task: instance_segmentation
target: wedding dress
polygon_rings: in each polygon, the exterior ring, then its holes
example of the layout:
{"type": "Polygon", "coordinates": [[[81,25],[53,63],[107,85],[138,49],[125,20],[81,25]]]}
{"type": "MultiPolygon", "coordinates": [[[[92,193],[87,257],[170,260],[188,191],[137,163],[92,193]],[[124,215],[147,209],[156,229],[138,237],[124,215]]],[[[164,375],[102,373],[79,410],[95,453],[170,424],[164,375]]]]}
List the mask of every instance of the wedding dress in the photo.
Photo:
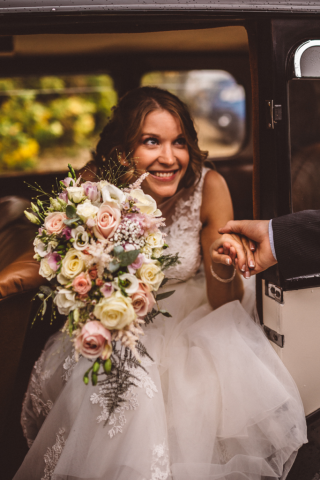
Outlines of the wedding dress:
{"type": "Polygon", "coordinates": [[[207,302],[204,272],[200,268],[201,256],[199,237],[201,226],[200,211],[204,173],[201,180],[195,188],[180,192],[160,208],[169,212],[166,240],[172,253],[179,252],[182,263],[168,271],[169,281],[164,290],[175,290],[174,295],[162,301],[160,305],[172,314],[172,318],[157,316],[153,323],[145,328],[144,342],[153,360],[143,358],[142,364],[147,370],[135,369],[136,383],[126,394],[126,400],[108,420],[108,412],[99,386],[85,385],[82,380],[89,361],[83,357],[76,363],[70,339],[60,332],[50,338],[34,368],[23,407],[22,424],[30,449],[14,480],[248,480],[285,479],[300,446],[307,441],[303,406],[295,383],[270,345],[261,328],[253,319],[254,293],[246,289],[243,302],[233,301],[213,311],[207,302]]]}

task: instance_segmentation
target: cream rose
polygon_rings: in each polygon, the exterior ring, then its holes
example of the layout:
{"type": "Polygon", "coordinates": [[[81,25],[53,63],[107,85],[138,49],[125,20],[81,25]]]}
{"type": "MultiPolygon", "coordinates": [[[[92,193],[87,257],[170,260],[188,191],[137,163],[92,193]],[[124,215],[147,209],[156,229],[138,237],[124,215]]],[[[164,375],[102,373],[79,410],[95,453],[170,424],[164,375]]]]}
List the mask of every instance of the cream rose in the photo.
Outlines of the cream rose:
{"type": "Polygon", "coordinates": [[[137,275],[141,280],[144,283],[152,290],[158,290],[163,279],[164,279],[164,275],[160,267],[156,263],[156,261],[151,261],[153,262],[143,264],[141,268],[137,271],[137,275]]]}
{"type": "Polygon", "coordinates": [[[153,248],[160,248],[164,245],[164,241],[161,233],[159,232],[155,232],[157,233],[150,234],[146,239],[146,243],[153,248]]]}
{"type": "Polygon", "coordinates": [[[142,246],[141,253],[142,253],[149,259],[151,258],[153,251],[152,253],[152,249],[151,246],[146,244],[143,248],[142,246]]]}
{"type": "Polygon", "coordinates": [[[48,258],[43,258],[40,263],[40,265],[39,274],[48,280],[50,280],[55,277],[56,273],[56,271],[51,268],[49,264],[48,258]]]}
{"type": "Polygon", "coordinates": [[[161,248],[154,248],[152,251],[152,257],[157,258],[161,257],[163,253],[163,249],[161,248]]]}
{"type": "Polygon", "coordinates": [[[67,253],[62,262],[61,275],[67,279],[72,279],[82,272],[85,268],[84,254],[77,250],[72,247],[67,253]]]}
{"type": "Polygon", "coordinates": [[[136,199],[136,205],[140,210],[143,213],[152,215],[153,214],[158,211],[157,210],[157,206],[156,202],[151,196],[146,194],[140,189],[134,189],[136,190],[131,190],[129,196],[135,199],[136,199]]]}
{"type": "Polygon", "coordinates": [[[94,219],[98,213],[99,209],[98,207],[93,205],[90,200],[85,200],[84,203],[78,205],[76,211],[80,218],[85,222],[90,218],[94,219]]]}
{"type": "Polygon", "coordinates": [[[118,291],[108,298],[102,298],[99,302],[95,307],[93,312],[96,318],[100,320],[104,327],[110,330],[119,330],[125,327],[130,324],[134,320],[136,316],[132,305],[131,298],[125,297],[118,291]]]}
{"type": "Polygon", "coordinates": [[[68,187],[67,190],[69,200],[77,204],[79,203],[86,198],[83,187],[81,186],[74,186],[72,187],[68,187]]]}
{"type": "Polygon", "coordinates": [[[67,289],[60,289],[54,299],[54,302],[57,306],[59,313],[63,315],[68,315],[70,311],[83,307],[84,303],[79,301],[75,299],[76,293],[67,289]]]}
{"type": "Polygon", "coordinates": [[[57,212],[51,212],[45,219],[44,223],[44,227],[49,234],[57,234],[61,232],[65,226],[64,221],[67,217],[65,213],[57,212]]]}
{"type": "Polygon", "coordinates": [[[102,239],[107,238],[113,235],[118,226],[120,222],[121,218],[120,208],[113,202],[104,202],[100,207],[97,215],[96,224],[93,229],[95,234],[97,238],[102,239]]]}

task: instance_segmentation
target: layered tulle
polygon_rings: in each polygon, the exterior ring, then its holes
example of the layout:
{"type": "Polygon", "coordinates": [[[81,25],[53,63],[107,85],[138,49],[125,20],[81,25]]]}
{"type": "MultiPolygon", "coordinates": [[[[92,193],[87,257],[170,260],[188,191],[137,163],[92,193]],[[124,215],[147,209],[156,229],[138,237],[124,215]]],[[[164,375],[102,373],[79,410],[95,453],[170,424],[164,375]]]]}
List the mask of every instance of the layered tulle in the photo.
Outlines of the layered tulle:
{"type": "Polygon", "coordinates": [[[32,447],[15,479],[94,480],[257,480],[285,478],[294,460],[298,448],[307,441],[304,411],[298,391],[291,377],[268,342],[260,326],[256,324],[248,313],[254,304],[248,290],[242,305],[236,300],[212,312],[206,300],[204,277],[200,274],[186,282],[166,288],[177,290],[172,297],[163,301],[164,307],[173,314],[172,318],[157,317],[155,323],[147,327],[144,342],[154,361],[145,363],[148,374],[141,374],[122,408],[104,425],[105,415],[97,387],[83,385],[82,378],[89,362],[82,357],[75,365],[69,341],[59,333],[49,341],[29,387],[23,413],[23,425],[32,447]]]}

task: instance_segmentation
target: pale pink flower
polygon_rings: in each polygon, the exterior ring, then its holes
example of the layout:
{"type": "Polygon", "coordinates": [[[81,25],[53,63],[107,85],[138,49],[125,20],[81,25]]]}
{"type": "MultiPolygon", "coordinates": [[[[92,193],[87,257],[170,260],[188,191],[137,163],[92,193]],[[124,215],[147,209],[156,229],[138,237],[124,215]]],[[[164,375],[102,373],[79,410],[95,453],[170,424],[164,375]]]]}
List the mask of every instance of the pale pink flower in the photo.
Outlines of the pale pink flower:
{"type": "Polygon", "coordinates": [[[103,239],[108,238],[113,235],[117,228],[120,222],[120,216],[121,218],[120,209],[114,202],[109,202],[107,201],[102,204],[97,215],[97,223],[94,227],[94,232],[97,238],[103,239]]]}
{"type": "Polygon", "coordinates": [[[67,190],[65,190],[59,194],[59,198],[66,202],[67,204],[68,200],[68,197],[67,190]]]}
{"type": "Polygon", "coordinates": [[[100,290],[102,294],[103,294],[105,298],[107,298],[111,296],[114,290],[114,288],[112,284],[106,281],[100,290]]]}
{"type": "Polygon", "coordinates": [[[49,265],[50,267],[53,271],[57,271],[59,267],[58,263],[61,261],[61,256],[57,253],[51,253],[46,257],[49,265]]]}
{"type": "Polygon", "coordinates": [[[59,212],[55,212],[51,213],[45,218],[44,225],[45,228],[49,234],[55,234],[59,233],[63,230],[65,226],[64,221],[67,218],[65,213],[59,212]]]}
{"type": "Polygon", "coordinates": [[[88,321],[82,328],[81,332],[75,340],[75,347],[78,352],[82,355],[87,358],[92,359],[99,357],[106,359],[110,356],[111,352],[111,335],[110,331],[105,328],[99,321],[88,321]]]}
{"type": "Polygon", "coordinates": [[[143,254],[139,254],[135,261],[127,267],[130,274],[135,274],[136,270],[140,268],[141,267],[145,260],[145,256],[143,254]]]}
{"type": "Polygon", "coordinates": [[[92,286],[90,277],[88,273],[82,272],[82,273],[73,279],[72,284],[74,291],[75,291],[81,295],[85,294],[90,290],[92,286]]]}
{"type": "Polygon", "coordinates": [[[155,304],[155,300],[154,297],[146,285],[139,281],[139,287],[136,293],[131,296],[132,305],[136,313],[139,317],[143,317],[149,312],[150,312],[155,304]]]}
{"type": "Polygon", "coordinates": [[[87,197],[91,202],[95,202],[98,198],[99,199],[100,194],[97,188],[97,184],[89,181],[86,182],[82,184],[84,191],[84,192],[87,197]]]}

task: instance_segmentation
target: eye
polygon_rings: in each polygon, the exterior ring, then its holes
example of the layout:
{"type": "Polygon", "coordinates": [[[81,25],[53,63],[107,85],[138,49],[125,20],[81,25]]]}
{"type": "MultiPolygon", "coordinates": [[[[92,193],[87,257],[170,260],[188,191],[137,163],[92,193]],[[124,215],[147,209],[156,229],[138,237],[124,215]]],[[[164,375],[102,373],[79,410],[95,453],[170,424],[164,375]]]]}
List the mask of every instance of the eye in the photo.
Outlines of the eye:
{"type": "Polygon", "coordinates": [[[148,145],[158,145],[159,143],[158,139],[154,137],[150,137],[146,138],[143,142],[143,144],[148,145]]]}
{"type": "Polygon", "coordinates": [[[183,146],[187,145],[186,144],[186,139],[184,137],[180,137],[176,139],[174,143],[175,144],[183,146]]]}

